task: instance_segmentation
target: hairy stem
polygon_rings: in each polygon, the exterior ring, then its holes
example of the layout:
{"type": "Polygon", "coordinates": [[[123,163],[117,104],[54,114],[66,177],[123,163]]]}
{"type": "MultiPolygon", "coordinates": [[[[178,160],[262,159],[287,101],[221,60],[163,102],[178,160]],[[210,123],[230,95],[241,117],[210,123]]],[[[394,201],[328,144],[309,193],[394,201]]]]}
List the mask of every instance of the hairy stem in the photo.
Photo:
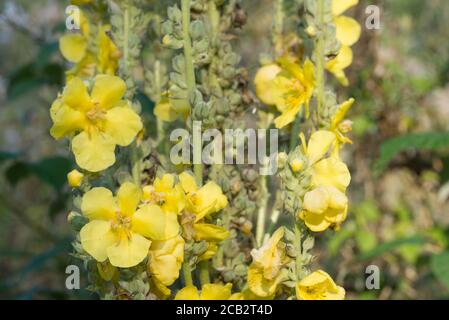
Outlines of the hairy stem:
{"type": "Polygon", "coordinates": [[[295,230],[294,235],[295,233],[296,259],[295,263],[296,267],[296,276],[298,281],[300,280],[302,272],[302,246],[301,242],[302,232],[302,228],[299,222],[295,222],[295,230]]]}
{"type": "Polygon", "coordinates": [[[261,246],[263,238],[265,231],[267,206],[269,194],[268,195],[267,180],[267,176],[264,176],[261,180],[261,190],[263,197],[261,206],[259,207],[257,219],[256,236],[256,241],[258,246],[261,246]]]}
{"type": "Polygon", "coordinates": [[[319,31],[318,36],[316,41],[315,52],[316,68],[317,106],[317,110],[318,116],[322,109],[324,102],[325,80],[325,72],[324,68],[325,56],[325,44],[324,21],[324,0],[317,0],[317,23],[319,27],[319,31]]]}
{"type": "Polygon", "coordinates": [[[201,261],[199,264],[200,277],[200,281],[201,285],[202,285],[210,283],[209,266],[209,262],[207,261],[201,261]]]}
{"type": "Polygon", "coordinates": [[[191,271],[191,270],[190,266],[188,262],[184,262],[182,269],[183,271],[184,282],[185,286],[192,286],[193,284],[192,276],[191,271]]]}
{"type": "MultiPolygon", "coordinates": [[[[192,51],[192,45],[189,31],[190,29],[191,12],[190,9],[190,0],[181,0],[182,15],[183,41],[186,75],[187,86],[188,94],[188,98],[190,102],[193,96],[196,84],[195,73],[192,51]]],[[[203,180],[203,169],[201,163],[196,163],[198,164],[194,164],[194,172],[197,184],[201,187],[203,180]]]]}
{"type": "Polygon", "coordinates": [[[272,35],[272,42],[275,49],[275,55],[277,56],[281,56],[284,48],[283,47],[283,35],[284,7],[284,0],[276,0],[275,5],[275,14],[273,22],[272,35]]]}

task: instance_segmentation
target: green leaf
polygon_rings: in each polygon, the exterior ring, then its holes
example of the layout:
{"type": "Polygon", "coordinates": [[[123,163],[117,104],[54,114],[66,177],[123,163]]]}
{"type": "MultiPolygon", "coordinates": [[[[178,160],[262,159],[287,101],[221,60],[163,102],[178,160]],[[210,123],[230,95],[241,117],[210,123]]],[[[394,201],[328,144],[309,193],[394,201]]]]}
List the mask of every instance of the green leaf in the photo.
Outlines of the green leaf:
{"type": "Polygon", "coordinates": [[[431,269],[436,278],[449,290],[449,252],[444,252],[444,253],[437,255],[433,255],[430,262],[431,269]]]}
{"type": "Polygon", "coordinates": [[[5,151],[0,151],[0,164],[5,161],[15,159],[20,155],[17,153],[9,152],[5,151]]]}
{"type": "Polygon", "coordinates": [[[65,185],[67,177],[67,173],[69,172],[73,165],[71,161],[67,158],[63,157],[50,157],[42,160],[36,163],[30,164],[31,171],[38,176],[41,180],[46,182],[51,185],[57,190],[59,190],[65,185]]]}
{"type": "Polygon", "coordinates": [[[410,244],[414,244],[421,245],[425,243],[425,239],[420,236],[414,236],[412,237],[395,239],[394,241],[385,242],[366,252],[360,255],[358,258],[359,261],[368,260],[375,258],[379,256],[384,253],[389,252],[404,245],[410,244]]]}
{"type": "Polygon", "coordinates": [[[64,157],[57,156],[55,157],[46,158],[34,163],[28,163],[21,161],[16,161],[6,170],[5,175],[9,183],[14,186],[19,182],[32,174],[36,175],[41,180],[49,184],[55,188],[55,190],[60,191],[66,182],[66,176],[67,174],[73,166],[72,161],[64,157]]]}
{"type": "Polygon", "coordinates": [[[377,239],[375,235],[374,234],[364,230],[360,230],[356,232],[356,239],[357,245],[358,247],[361,252],[368,252],[376,247],[377,243],[377,239]]]}
{"type": "Polygon", "coordinates": [[[21,161],[18,161],[9,166],[5,173],[5,176],[8,182],[13,186],[17,185],[16,184],[30,175],[30,170],[28,164],[25,163],[21,161]]]}
{"type": "Polygon", "coordinates": [[[449,147],[449,132],[429,132],[427,133],[420,133],[404,135],[385,141],[380,147],[380,157],[375,164],[375,171],[378,173],[382,172],[388,165],[391,160],[399,153],[408,149],[427,150],[437,150],[445,147],[449,147]]]}

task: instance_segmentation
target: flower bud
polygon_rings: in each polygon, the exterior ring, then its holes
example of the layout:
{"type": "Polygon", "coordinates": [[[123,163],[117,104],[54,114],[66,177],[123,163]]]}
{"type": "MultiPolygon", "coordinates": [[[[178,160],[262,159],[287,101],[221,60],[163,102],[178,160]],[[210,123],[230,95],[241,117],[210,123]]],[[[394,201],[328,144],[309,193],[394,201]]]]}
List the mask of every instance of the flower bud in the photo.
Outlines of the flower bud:
{"type": "Polygon", "coordinates": [[[75,169],[76,170],[72,170],[67,176],[68,184],[73,188],[78,188],[81,184],[84,177],[84,176],[82,173],[75,169]]]}
{"type": "Polygon", "coordinates": [[[291,160],[289,164],[293,172],[298,172],[302,170],[304,166],[304,161],[300,159],[296,158],[296,159],[291,160]]]}

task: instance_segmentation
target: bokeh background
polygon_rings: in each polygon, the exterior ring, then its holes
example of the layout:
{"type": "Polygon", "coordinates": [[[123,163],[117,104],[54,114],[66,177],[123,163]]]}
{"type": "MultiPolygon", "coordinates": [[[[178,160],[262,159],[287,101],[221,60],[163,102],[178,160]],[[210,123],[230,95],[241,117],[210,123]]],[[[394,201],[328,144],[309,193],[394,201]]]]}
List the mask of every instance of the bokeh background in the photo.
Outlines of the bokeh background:
{"type": "MultiPolygon", "coordinates": [[[[344,156],[354,178],[350,188],[351,206],[349,218],[338,233],[328,233],[319,237],[315,251],[318,263],[346,288],[348,299],[449,299],[449,40],[449,2],[445,0],[397,0],[391,1],[361,0],[359,6],[348,12],[364,26],[366,17],[365,7],[375,4],[381,9],[381,29],[375,30],[363,29],[362,39],[354,46],[355,60],[349,72],[350,87],[338,89],[340,98],[353,96],[357,101],[350,114],[353,124],[354,145],[348,148],[344,156]],[[374,264],[380,269],[380,289],[368,291],[365,286],[365,269],[374,264]]],[[[69,255],[73,233],[65,220],[70,209],[70,192],[64,176],[74,167],[65,143],[53,141],[48,132],[50,127],[49,106],[63,85],[65,64],[58,50],[58,38],[64,31],[64,10],[68,2],[57,0],[0,0],[0,299],[88,299],[96,297],[84,289],[70,291],[65,288],[66,266],[77,262],[69,255]]],[[[268,51],[272,12],[269,0],[244,0],[243,5],[250,14],[237,45],[244,58],[243,62],[252,76],[258,68],[259,54],[268,51]]]]}

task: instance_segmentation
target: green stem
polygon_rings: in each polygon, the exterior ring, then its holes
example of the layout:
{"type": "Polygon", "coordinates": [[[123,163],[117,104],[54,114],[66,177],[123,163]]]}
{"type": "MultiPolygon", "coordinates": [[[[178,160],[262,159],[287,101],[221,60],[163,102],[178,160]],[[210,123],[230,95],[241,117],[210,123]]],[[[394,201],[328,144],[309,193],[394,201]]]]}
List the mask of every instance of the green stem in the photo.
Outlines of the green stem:
{"type": "Polygon", "coordinates": [[[291,133],[290,140],[289,150],[291,151],[298,145],[299,141],[299,133],[301,126],[301,120],[302,116],[301,113],[298,113],[295,120],[291,133]]]}
{"type": "Polygon", "coordinates": [[[299,222],[296,222],[295,225],[295,231],[294,229],[296,252],[296,276],[298,281],[301,280],[302,270],[302,246],[301,242],[302,232],[302,228],[299,222]]]}
{"type": "Polygon", "coordinates": [[[201,261],[199,264],[200,278],[200,282],[202,286],[205,284],[206,284],[210,283],[209,266],[209,262],[207,261],[201,261]]]}
{"type": "Polygon", "coordinates": [[[272,40],[273,45],[275,49],[275,55],[277,56],[281,56],[284,48],[283,47],[283,29],[284,13],[284,9],[283,11],[284,5],[283,0],[276,0],[275,5],[275,14],[273,23],[272,40]]]}
{"type": "Polygon", "coordinates": [[[183,268],[183,273],[185,286],[192,286],[193,284],[192,276],[190,267],[187,261],[183,265],[182,270],[183,268]]]}
{"type": "Polygon", "coordinates": [[[325,72],[324,68],[325,56],[325,34],[324,29],[325,25],[324,20],[324,0],[317,0],[317,22],[319,29],[315,50],[316,69],[317,95],[317,111],[319,115],[321,111],[324,103],[325,79],[325,72]]]}
{"type": "Polygon", "coordinates": [[[195,76],[195,72],[193,60],[191,40],[189,31],[190,29],[190,0],[181,0],[182,12],[182,16],[183,38],[183,43],[185,60],[186,76],[189,101],[192,96],[194,92],[195,88],[196,81],[195,76]]]}
{"type": "Polygon", "coordinates": [[[216,0],[209,0],[208,5],[208,16],[211,26],[211,39],[214,41],[219,31],[220,19],[220,13],[217,8],[215,1],[216,0]]]}
{"type": "MultiPolygon", "coordinates": [[[[154,64],[154,81],[156,90],[155,94],[155,98],[157,99],[156,103],[159,103],[161,99],[162,92],[161,83],[161,70],[160,61],[156,60],[154,64]]],[[[157,119],[157,135],[158,143],[164,140],[165,134],[163,126],[163,121],[158,118],[157,119]]]]}
{"type": "MultiPolygon", "coordinates": [[[[186,77],[188,94],[189,104],[193,96],[196,84],[195,73],[192,51],[192,45],[189,31],[190,29],[190,13],[191,15],[190,6],[190,0],[181,0],[182,17],[183,41],[185,63],[186,73],[186,77]]],[[[194,172],[197,184],[201,187],[203,180],[203,172],[202,163],[194,164],[194,172]]]]}
{"type": "Polygon", "coordinates": [[[141,165],[139,147],[138,147],[136,142],[135,141],[131,147],[131,159],[132,169],[131,167],[133,180],[136,185],[139,186],[141,185],[141,165]]]}
{"type": "Polygon", "coordinates": [[[256,241],[258,246],[262,246],[262,242],[265,231],[267,206],[268,200],[269,194],[268,196],[267,180],[267,176],[262,177],[261,186],[261,191],[263,195],[262,203],[260,207],[259,207],[257,220],[256,235],[256,241]]]}

